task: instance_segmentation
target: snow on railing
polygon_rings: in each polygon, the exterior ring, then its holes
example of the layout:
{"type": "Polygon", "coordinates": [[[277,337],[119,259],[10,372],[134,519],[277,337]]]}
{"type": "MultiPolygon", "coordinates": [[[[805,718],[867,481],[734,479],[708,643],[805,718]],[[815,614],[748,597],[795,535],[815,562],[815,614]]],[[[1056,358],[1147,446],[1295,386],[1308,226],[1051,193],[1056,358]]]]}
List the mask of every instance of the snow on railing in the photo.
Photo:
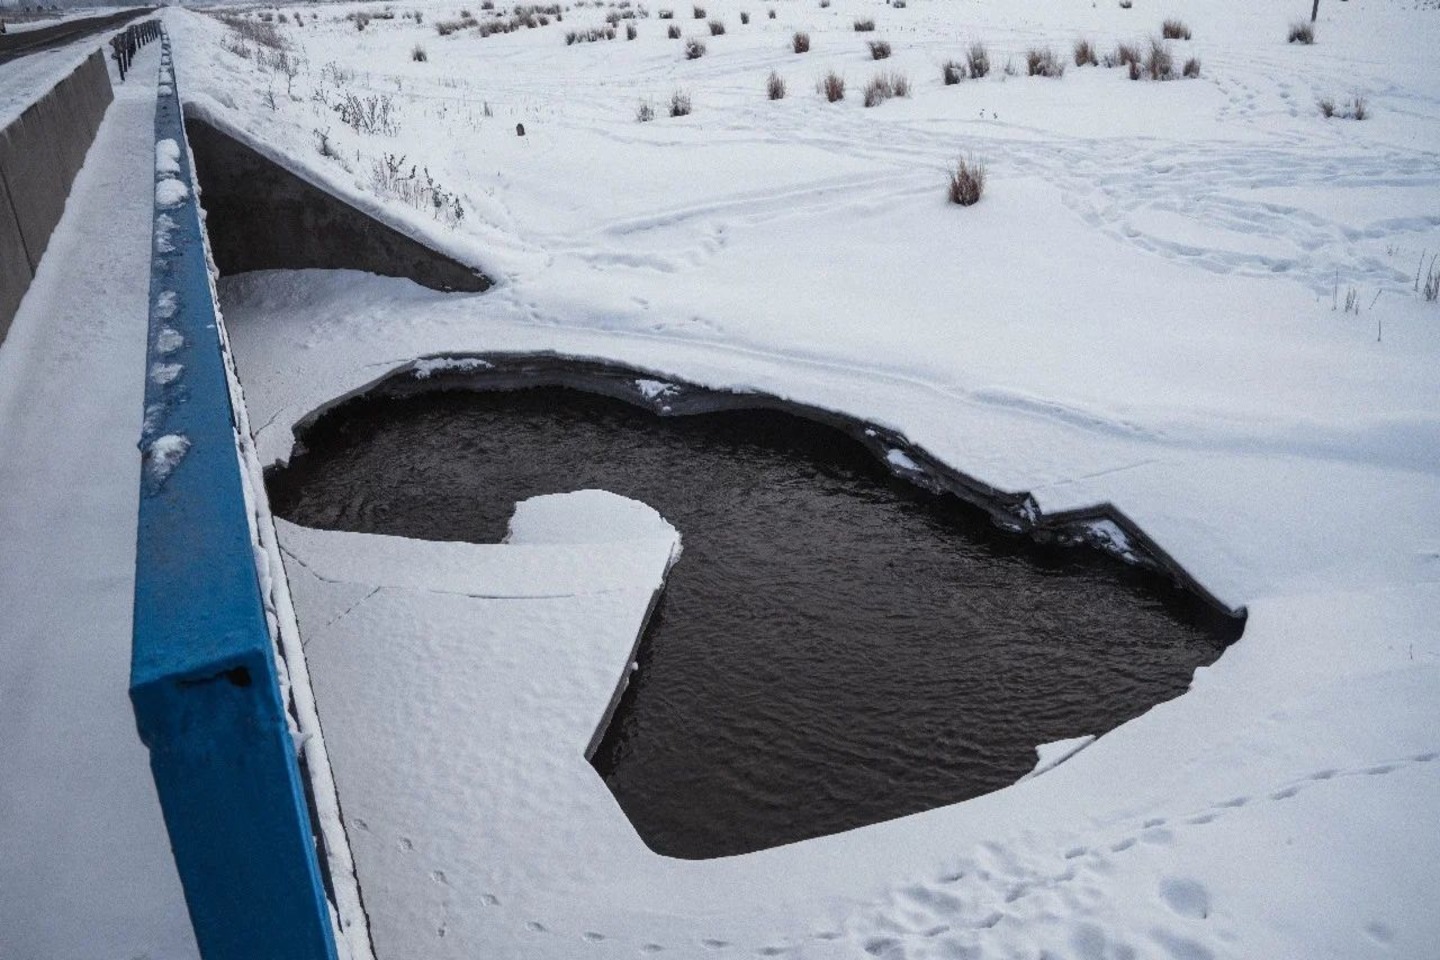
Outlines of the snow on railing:
{"type": "Polygon", "coordinates": [[[368,960],[372,952],[309,684],[238,382],[229,358],[167,39],[163,37],[156,117],[155,212],[145,410],[140,446],[144,459],[138,518],[134,637],[130,694],[142,740],[150,750],[151,765],[198,944],[206,959],[268,957],[368,960]]]}

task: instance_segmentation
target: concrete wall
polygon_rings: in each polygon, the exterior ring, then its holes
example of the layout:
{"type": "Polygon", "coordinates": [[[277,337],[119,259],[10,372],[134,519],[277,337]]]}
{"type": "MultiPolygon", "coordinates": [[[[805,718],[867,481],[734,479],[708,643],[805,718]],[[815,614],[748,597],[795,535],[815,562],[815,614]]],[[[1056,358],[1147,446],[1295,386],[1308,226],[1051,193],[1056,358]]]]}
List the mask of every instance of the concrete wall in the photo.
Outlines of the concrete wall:
{"type": "Polygon", "coordinates": [[[430,288],[446,291],[484,291],[492,282],[478,271],[436,251],[309,182],[196,116],[188,118],[185,125],[194,156],[213,256],[222,275],[262,269],[355,269],[388,276],[405,277],[430,288]]]}
{"type": "Polygon", "coordinates": [[[80,169],[113,94],[103,53],[98,49],[86,61],[0,133],[0,338],[2,342],[59,220],[74,179],[80,169]]]}

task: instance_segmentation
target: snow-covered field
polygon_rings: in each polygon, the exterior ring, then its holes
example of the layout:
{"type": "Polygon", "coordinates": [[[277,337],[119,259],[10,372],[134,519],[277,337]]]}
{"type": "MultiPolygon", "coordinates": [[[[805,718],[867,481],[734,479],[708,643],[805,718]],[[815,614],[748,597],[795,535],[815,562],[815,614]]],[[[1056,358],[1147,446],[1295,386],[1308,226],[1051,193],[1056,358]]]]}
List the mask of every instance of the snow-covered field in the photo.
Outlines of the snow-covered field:
{"type": "Polygon", "coordinates": [[[262,460],[288,457],[294,424],[311,411],[423,356],[533,350],[600,357],[715,387],[752,387],[887,424],[944,461],[1001,488],[1032,491],[1045,510],[1113,501],[1224,601],[1250,610],[1246,635],[1180,697],[1117,729],[1045,774],[964,805],[722,862],[680,863],[647,852],[582,756],[605,699],[590,681],[611,675],[654,586],[654,559],[627,594],[605,585],[655,534],[626,527],[603,550],[582,536],[536,577],[572,600],[517,594],[487,557],[528,544],[441,550],[283,527],[317,694],[379,956],[722,956],[1433,957],[1440,932],[1440,542],[1440,307],[1418,292],[1440,234],[1440,9],[1406,0],[1323,0],[1313,47],[1285,41],[1307,4],[923,0],[895,9],[870,0],[705,0],[717,37],[683,5],[636,20],[637,38],[565,45],[565,31],[603,25],[608,6],[566,9],[563,21],[507,34],[436,33],[458,7],[407,3],[360,29],[344,16],[382,5],[281,8],[294,76],[269,52],[202,14],[168,11],[181,92],[197,112],[497,278],[485,295],[441,295],[404,281],[341,273],[267,273],[227,280],[221,287],[262,460]],[[1194,35],[1171,43],[1178,63],[1198,58],[1200,76],[1160,83],[1070,61],[1071,41],[1144,41],[1173,15],[1194,35]],[[944,202],[945,167],[962,153],[985,162],[990,180],[982,202],[964,210],[944,202]],[[940,66],[978,40],[989,47],[992,75],[944,86],[940,66]],[[473,699],[482,681],[521,706],[501,720],[535,729],[507,741],[473,699]],[[879,70],[907,75],[912,94],[864,108],[861,89],[879,70]],[[609,625],[591,660],[563,643],[582,614],[609,625]],[[1027,48],[1050,46],[1068,67],[1062,78],[1023,77],[1027,48]],[[1366,119],[1323,118],[1316,102],[1360,97],[1366,119]],[[830,69],[846,77],[846,99],[828,104],[814,85],[830,69]],[[694,61],[664,32],[671,22],[709,48],[694,61]],[[345,122],[357,104],[384,129],[362,133],[345,122]],[[429,176],[443,204],[405,202],[429,176]],[[690,95],[690,116],[665,115],[676,90],[690,95]],[[765,98],[772,69],[788,83],[786,99],[765,98]],[[610,820],[583,835],[565,812],[610,820]],[[872,62],[866,40],[890,41],[894,56],[872,62]],[[792,52],[793,31],[809,32],[811,51],[792,52]],[[573,579],[585,556],[595,579],[573,579]]]}

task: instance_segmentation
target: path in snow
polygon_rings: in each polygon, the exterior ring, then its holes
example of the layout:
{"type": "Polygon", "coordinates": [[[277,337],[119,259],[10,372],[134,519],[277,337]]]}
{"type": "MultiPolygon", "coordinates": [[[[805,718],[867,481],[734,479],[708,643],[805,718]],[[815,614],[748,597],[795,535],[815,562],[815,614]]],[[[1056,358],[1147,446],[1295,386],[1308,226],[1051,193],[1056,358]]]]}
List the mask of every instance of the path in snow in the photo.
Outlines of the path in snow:
{"type": "Polygon", "coordinates": [[[21,958],[146,957],[156,960],[195,957],[195,945],[148,764],[128,700],[136,526],[140,457],[136,449],[143,399],[153,201],[155,81],[159,44],[140,52],[128,81],[119,85],[38,271],[0,351],[0,541],[6,548],[0,587],[0,772],[0,956],[21,958]]]}

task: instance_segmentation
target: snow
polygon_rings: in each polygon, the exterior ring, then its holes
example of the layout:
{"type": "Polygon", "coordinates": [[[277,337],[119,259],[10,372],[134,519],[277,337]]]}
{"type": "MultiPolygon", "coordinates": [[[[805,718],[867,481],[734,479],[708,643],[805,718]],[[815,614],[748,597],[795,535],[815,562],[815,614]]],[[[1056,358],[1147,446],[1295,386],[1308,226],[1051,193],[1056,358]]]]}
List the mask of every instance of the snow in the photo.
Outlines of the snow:
{"type": "Polygon", "coordinates": [[[1092,734],[1079,737],[1070,738],[1036,746],[1037,758],[1036,766],[1022,778],[1020,782],[1031,779],[1048,771],[1069,759],[1081,750],[1093,743],[1095,738],[1092,734]]]}
{"type": "Polygon", "coordinates": [[[439,372],[471,372],[488,368],[490,365],[484,361],[472,358],[423,358],[415,361],[411,369],[414,376],[419,379],[427,379],[439,372]]]}
{"type": "MultiPolygon", "coordinates": [[[[442,295],[402,281],[345,272],[253,273],[221,284],[261,463],[286,459],[304,417],[418,362],[527,352],[623,362],[644,382],[760,390],[893,428],[928,456],[1054,511],[1112,502],[1223,601],[1250,611],[1246,634],[1180,696],[1100,738],[1037,777],[956,806],[753,855],[692,864],[646,851],[583,758],[630,658],[663,559],[637,573],[643,542],[588,544],[587,506],[551,532],[565,543],[429,544],[278,526],[379,957],[781,954],[797,956],[1430,956],[1440,928],[1432,903],[1440,878],[1440,714],[1440,316],[1411,289],[1417,256],[1440,248],[1440,75],[1433,67],[1440,20],[1401,2],[1324,3],[1314,48],[1283,43],[1289,13],[1236,0],[1172,3],[1196,37],[1175,50],[1202,59],[1200,80],[1131,83],[1117,71],[1071,67],[1061,80],[1003,76],[1029,45],[1145,38],[1162,12],[1046,0],[1025,6],[914,1],[902,11],[859,0],[754,7],[746,28],[732,0],[709,0],[729,30],[689,63],[653,19],[639,21],[640,39],[564,47],[561,32],[602,21],[603,9],[573,9],[562,24],[490,38],[433,32],[450,8],[421,4],[426,24],[380,20],[357,32],[340,5],[294,33],[309,65],[289,99],[265,70],[222,49],[219,23],[169,10],[183,90],[212,122],[498,279],[485,295],[442,295]],[[456,227],[374,190],[371,168],[386,153],[403,154],[460,195],[467,214],[456,227]],[[834,67],[858,87],[881,66],[909,73],[915,93],[871,110],[814,96],[814,79],[834,67]],[[396,98],[397,135],[358,135],[319,101],[343,91],[396,98]],[[963,211],[943,203],[943,168],[962,152],[982,157],[991,175],[984,200],[963,211]],[[975,39],[989,44],[996,75],[944,88],[937,65],[975,39]],[[690,117],[635,123],[635,106],[685,88],[696,104],[690,117]],[[1318,96],[1367,96],[1373,119],[1327,123],[1312,107],[1318,96]],[[885,65],[870,63],[850,21],[863,13],[896,48],[885,65]],[[772,104],[761,92],[772,68],[789,80],[791,96],[772,104]],[[791,30],[811,31],[811,54],[788,52],[791,30]],[[1348,287],[1359,290],[1360,313],[1337,309],[1348,287]],[[315,130],[328,130],[336,157],[320,156],[315,130]],[[497,551],[555,550],[543,563],[497,551]]],[[[1126,551],[1124,530],[1097,523],[1090,534],[1126,551]]]]}
{"type": "Polygon", "coordinates": [[[886,455],[886,460],[892,466],[902,471],[920,472],[921,468],[912,458],[903,451],[898,449],[890,449],[886,455]]]}
{"type": "MultiPolygon", "coordinates": [[[[154,960],[181,960],[198,956],[144,747],[139,740],[128,696],[137,506],[143,461],[135,446],[142,415],[153,198],[149,166],[153,139],[155,46],[142,50],[99,130],[38,271],[0,349],[0,541],[6,548],[0,567],[0,795],[0,954],[8,958],[150,957],[154,960]]],[[[10,95],[5,78],[8,65],[0,66],[0,97],[10,95]]]]}
{"type": "Polygon", "coordinates": [[[170,174],[177,175],[181,172],[179,160],[181,155],[179,146],[173,138],[163,138],[155,144],[156,163],[155,168],[157,174],[162,175],[170,174]]]}
{"type": "Polygon", "coordinates": [[[190,447],[190,440],[183,435],[167,434],[155,438],[148,446],[145,453],[147,476],[153,484],[160,485],[164,482],[183,459],[190,447]]]}
{"type": "Polygon", "coordinates": [[[185,201],[189,194],[189,189],[183,182],[173,177],[166,177],[157,181],[155,188],[155,202],[158,207],[164,208],[177,206],[185,201]]]}

